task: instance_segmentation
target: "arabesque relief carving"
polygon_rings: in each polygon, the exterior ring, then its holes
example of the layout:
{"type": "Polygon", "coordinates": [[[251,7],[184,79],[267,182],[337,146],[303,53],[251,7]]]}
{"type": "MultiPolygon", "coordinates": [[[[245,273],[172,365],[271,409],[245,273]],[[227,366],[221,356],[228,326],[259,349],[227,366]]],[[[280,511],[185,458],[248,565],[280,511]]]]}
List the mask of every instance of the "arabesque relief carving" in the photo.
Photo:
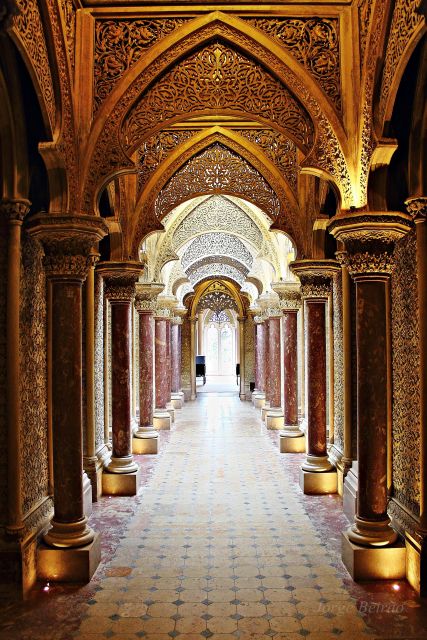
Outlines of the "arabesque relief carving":
{"type": "Polygon", "coordinates": [[[279,132],[272,129],[239,129],[238,133],[260,147],[263,152],[269,157],[286,178],[294,190],[296,190],[298,177],[297,148],[294,142],[279,132]]]}
{"type": "Polygon", "coordinates": [[[73,69],[75,62],[75,46],[76,24],[76,9],[74,5],[74,0],[61,0],[61,5],[65,24],[67,45],[71,66],[73,69]]]}
{"type": "Polygon", "coordinates": [[[224,43],[218,42],[207,46],[178,63],[144,94],[131,111],[123,127],[124,144],[130,149],[146,137],[147,133],[161,122],[165,122],[184,114],[211,111],[241,112],[275,122],[305,150],[312,146],[314,135],[313,125],[308,114],[304,108],[285,87],[260,65],[224,43]]]}
{"type": "MultiPolygon", "coordinates": [[[[218,264],[218,256],[209,256],[196,261],[186,268],[186,273],[191,280],[191,273],[198,271],[201,267],[218,264]]],[[[240,272],[242,277],[244,278],[248,275],[249,271],[248,267],[247,267],[238,260],[225,256],[220,256],[221,264],[230,266],[240,272]]]]}
{"type": "Polygon", "coordinates": [[[212,256],[217,258],[227,256],[235,259],[244,264],[248,269],[252,266],[253,260],[253,256],[242,241],[235,236],[222,233],[206,233],[195,238],[184,252],[181,258],[181,263],[184,270],[195,262],[208,256],[212,256]]]}
{"type": "Polygon", "coordinates": [[[245,278],[241,271],[218,260],[218,262],[203,266],[189,273],[189,277],[190,281],[193,286],[202,281],[212,277],[222,277],[229,278],[241,286],[245,278]]]}
{"type": "Polygon", "coordinates": [[[154,135],[144,142],[138,150],[137,170],[138,178],[138,189],[141,190],[149,178],[165,158],[178,146],[191,138],[197,131],[195,130],[178,130],[176,131],[162,131],[154,135]]]}
{"type": "Polygon", "coordinates": [[[94,112],[98,109],[103,100],[110,94],[118,80],[126,73],[150,47],[189,20],[181,18],[160,18],[156,19],[98,19],[95,24],[94,78],[94,112]]]}
{"type": "Polygon", "coordinates": [[[218,143],[215,143],[208,148],[191,158],[167,183],[160,193],[156,201],[156,214],[161,217],[189,197],[202,193],[210,192],[219,193],[224,191],[239,195],[256,203],[273,217],[278,217],[280,213],[280,203],[274,191],[263,177],[257,170],[238,154],[218,143]]]}
{"type": "Polygon", "coordinates": [[[338,18],[275,18],[245,18],[249,23],[259,29],[278,42],[304,66],[318,82],[338,111],[342,110],[340,78],[339,24],[338,18]]]}

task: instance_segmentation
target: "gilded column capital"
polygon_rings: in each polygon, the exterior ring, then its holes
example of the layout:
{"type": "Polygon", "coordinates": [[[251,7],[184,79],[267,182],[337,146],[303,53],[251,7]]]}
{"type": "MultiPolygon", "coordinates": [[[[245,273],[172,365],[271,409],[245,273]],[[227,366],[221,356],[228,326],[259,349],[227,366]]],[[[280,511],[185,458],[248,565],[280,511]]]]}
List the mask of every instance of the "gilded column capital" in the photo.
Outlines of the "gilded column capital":
{"type": "Polygon", "coordinates": [[[31,204],[29,200],[23,199],[2,199],[0,202],[0,215],[1,215],[7,218],[9,222],[22,224],[23,221],[30,208],[31,204]]]}
{"type": "Polygon", "coordinates": [[[185,306],[181,305],[178,305],[174,310],[174,314],[175,314],[183,319],[187,316],[188,312],[188,310],[185,306]]]}
{"type": "Polygon", "coordinates": [[[272,288],[278,295],[280,300],[279,305],[283,311],[297,311],[301,306],[301,288],[300,283],[292,281],[281,281],[276,283],[272,283],[272,288]]]}
{"type": "Polygon", "coordinates": [[[410,216],[411,216],[415,223],[421,223],[426,221],[427,215],[427,196],[418,196],[409,198],[405,201],[405,205],[410,216]]]}
{"type": "Polygon", "coordinates": [[[332,288],[332,283],[334,275],[342,270],[337,261],[328,259],[318,260],[311,260],[307,259],[292,262],[289,266],[292,272],[300,279],[301,285],[301,295],[302,299],[325,299],[330,295],[332,288]]]}
{"type": "Polygon", "coordinates": [[[173,315],[170,319],[172,325],[182,325],[183,323],[183,318],[179,316],[173,315]]]}
{"type": "Polygon", "coordinates": [[[346,212],[333,218],[328,227],[329,231],[336,239],[344,244],[346,252],[339,252],[340,263],[347,267],[352,277],[372,275],[383,275],[387,278],[392,272],[394,267],[393,252],[395,243],[407,234],[412,227],[411,218],[408,214],[397,212],[346,212]]]}
{"type": "Polygon", "coordinates": [[[27,229],[34,238],[40,241],[44,249],[44,264],[47,275],[51,278],[76,278],[83,281],[86,277],[93,258],[92,248],[109,232],[106,224],[100,217],[84,215],[52,215],[44,213],[40,213],[30,220],[27,229]]]}
{"type": "Polygon", "coordinates": [[[121,303],[119,302],[127,303],[132,302],[135,296],[135,285],[144,269],[144,265],[137,261],[110,261],[100,263],[97,267],[97,271],[105,280],[105,297],[111,302],[121,303]]]}
{"type": "Polygon", "coordinates": [[[138,313],[154,314],[157,303],[157,296],[164,290],[164,285],[159,283],[140,283],[136,283],[135,307],[138,313]]]}
{"type": "Polygon", "coordinates": [[[171,310],[168,308],[162,307],[157,305],[154,311],[154,316],[156,319],[163,320],[170,320],[171,318],[171,310]]]}

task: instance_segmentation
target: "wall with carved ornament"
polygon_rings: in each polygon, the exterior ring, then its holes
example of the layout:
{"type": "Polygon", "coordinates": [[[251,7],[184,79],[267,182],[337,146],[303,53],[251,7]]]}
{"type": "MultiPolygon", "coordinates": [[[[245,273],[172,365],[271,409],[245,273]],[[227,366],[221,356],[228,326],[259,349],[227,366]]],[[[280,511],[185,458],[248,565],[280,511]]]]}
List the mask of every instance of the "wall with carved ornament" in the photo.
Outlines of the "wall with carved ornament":
{"type": "Polygon", "coordinates": [[[95,347],[94,378],[95,425],[95,448],[98,449],[104,444],[104,311],[103,288],[103,278],[99,275],[95,273],[95,291],[94,296],[95,300],[94,304],[95,320],[95,347]]]}
{"type": "Polygon", "coordinates": [[[246,397],[250,399],[250,383],[255,381],[255,326],[252,316],[249,316],[245,322],[245,389],[246,397]]]}
{"type": "Polygon", "coordinates": [[[344,428],[343,423],[344,405],[343,368],[343,325],[342,302],[342,282],[341,273],[334,277],[333,292],[333,338],[334,350],[333,354],[334,362],[334,444],[336,448],[343,452],[344,448],[344,428]]]}
{"type": "Polygon", "coordinates": [[[418,315],[416,242],[415,231],[413,231],[398,243],[395,251],[396,267],[392,280],[392,354],[393,376],[393,408],[392,412],[393,424],[393,476],[393,496],[409,512],[417,515],[419,511],[419,482],[420,446],[419,437],[420,421],[419,336],[418,315]]]}
{"type": "Polygon", "coordinates": [[[47,322],[46,281],[42,262],[43,251],[38,242],[31,238],[24,231],[22,241],[20,321],[21,377],[20,391],[21,401],[21,448],[23,513],[27,514],[35,505],[48,495],[48,437],[47,404],[47,322]]]}
{"type": "Polygon", "coordinates": [[[7,450],[6,446],[7,440],[6,409],[6,293],[7,271],[7,226],[2,219],[0,222],[0,458],[1,462],[0,467],[0,524],[4,524],[6,520],[7,508],[7,450]]]}
{"type": "Polygon", "coordinates": [[[185,395],[185,400],[189,400],[191,393],[191,378],[190,374],[191,360],[191,327],[189,319],[185,318],[182,325],[182,361],[181,365],[182,383],[182,389],[185,395]]]}

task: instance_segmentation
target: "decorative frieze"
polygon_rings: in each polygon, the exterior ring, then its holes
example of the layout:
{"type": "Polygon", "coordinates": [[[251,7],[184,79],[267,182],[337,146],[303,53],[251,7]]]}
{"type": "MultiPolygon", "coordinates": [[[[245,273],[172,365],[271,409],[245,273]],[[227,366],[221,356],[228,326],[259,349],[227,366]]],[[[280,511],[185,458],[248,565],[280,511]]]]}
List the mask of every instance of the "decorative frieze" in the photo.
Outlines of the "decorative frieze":
{"type": "Polygon", "coordinates": [[[133,261],[123,262],[118,262],[112,261],[108,262],[100,263],[97,268],[97,272],[103,276],[105,281],[105,286],[104,291],[106,298],[113,302],[131,302],[135,296],[135,285],[143,271],[144,267],[142,263],[133,261]]]}

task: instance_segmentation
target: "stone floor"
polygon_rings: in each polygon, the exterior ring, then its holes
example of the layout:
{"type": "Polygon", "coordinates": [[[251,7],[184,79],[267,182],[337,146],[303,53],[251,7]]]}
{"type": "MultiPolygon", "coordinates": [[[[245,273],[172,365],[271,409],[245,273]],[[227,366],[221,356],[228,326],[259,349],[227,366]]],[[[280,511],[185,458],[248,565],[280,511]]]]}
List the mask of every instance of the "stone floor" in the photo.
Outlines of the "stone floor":
{"type": "Polygon", "coordinates": [[[303,496],[296,482],[301,456],[280,455],[277,448],[277,433],[265,431],[254,407],[231,396],[199,398],[197,402],[186,403],[170,433],[161,432],[161,454],[139,458],[144,472],[140,494],[133,498],[103,498],[94,507],[91,524],[103,533],[103,561],[90,584],[82,587],[39,584],[26,604],[4,603],[0,614],[0,640],[100,640],[109,639],[196,640],[297,639],[323,640],[342,637],[348,640],[368,638],[427,639],[427,608],[405,582],[362,585],[354,585],[340,561],[340,531],[347,525],[338,496],[303,496]]]}

